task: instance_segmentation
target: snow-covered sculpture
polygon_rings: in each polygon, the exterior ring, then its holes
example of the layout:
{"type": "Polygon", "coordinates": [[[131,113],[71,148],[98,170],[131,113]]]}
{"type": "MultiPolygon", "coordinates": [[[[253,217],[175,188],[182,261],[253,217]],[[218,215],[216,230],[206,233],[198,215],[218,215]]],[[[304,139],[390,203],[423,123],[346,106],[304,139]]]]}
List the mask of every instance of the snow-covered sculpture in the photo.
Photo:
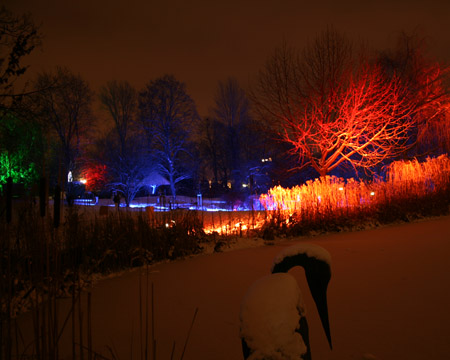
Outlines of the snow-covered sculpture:
{"type": "Polygon", "coordinates": [[[297,265],[303,267],[311,293],[317,307],[322,324],[330,346],[332,347],[329,323],[326,292],[331,275],[331,256],[327,251],[318,245],[302,243],[286,248],[276,256],[271,270],[272,274],[257,280],[248,290],[241,305],[240,317],[241,325],[240,333],[244,358],[250,360],[286,360],[311,359],[311,354],[308,331],[308,326],[305,315],[305,309],[299,287],[295,278],[286,272],[297,265]]]}

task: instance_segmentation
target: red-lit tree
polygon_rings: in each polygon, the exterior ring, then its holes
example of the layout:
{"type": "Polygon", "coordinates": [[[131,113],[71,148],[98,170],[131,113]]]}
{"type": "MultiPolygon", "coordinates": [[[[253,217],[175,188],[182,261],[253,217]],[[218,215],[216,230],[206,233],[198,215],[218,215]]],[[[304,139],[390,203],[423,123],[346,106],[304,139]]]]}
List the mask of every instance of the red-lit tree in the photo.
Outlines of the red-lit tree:
{"type": "Polygon", "coordinates": [[[100,191],[106,185],[107,181],[107,169],[106,165],[100,164],[92,164],[87,167],[82,171],[82,175],[86,182],[86,190],[91,191],[100,191]]]}
{"type": "MultiPolygon", "coordinates": [[[[260,73],[257,85],[253,92],[253,98],[261,115],[269,122],[281,140],[291,144],[291,152],[297,156],[301,166],[311,165],[322,177],[345,162],[357,168],[370,169],[378,164],[405,152],[411,146],[410,137],[417,124],[418,113],[435,110],[432,105],[439,101],[441,94],[424,95],[418,96],[411,91],[409,83],[395,72],[388,75],[380,64],[371,64],[363,52],[354,53],[350,42],[333,30],[328,29],[301,53],[285,46],[277,50],[266,66],[260,73]]],[[[428,90],[423,86],[422,91],[428,90]]]]}
{"type": "Polygon", "coordinates": [[[393,157],[403,152],[407,146],[408,134],[414,123],[411,116],[414,108],[413,104],[406,99],[404,87],[398,79],[393,79],[387,82],[379,68],[373,67],[367,67],[359,74],[349,80],[344,89],[339,90],[339,95],[325,106],[320,99],[310,98],[307,105],[307,110],[297,114],[292,118],[284,117],[282,138],[292,145],[292,151],[298,154],[301,163],[309,162],[322,177],[344,162],[349,162],[356,167],[370,168],[388,158],[393,157]]]}

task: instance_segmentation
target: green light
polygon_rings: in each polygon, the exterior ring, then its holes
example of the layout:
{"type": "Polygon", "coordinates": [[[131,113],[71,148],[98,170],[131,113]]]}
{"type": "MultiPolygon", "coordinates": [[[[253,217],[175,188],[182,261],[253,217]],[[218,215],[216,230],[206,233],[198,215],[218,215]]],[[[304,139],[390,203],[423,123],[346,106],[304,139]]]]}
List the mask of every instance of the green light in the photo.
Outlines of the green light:
{"type": "Polygon", "coordinates": [[[5,150],[4,152],[0,153],[0,183],[5,184],[8,177],[12,177],[14,183],[23,183],[28,185],[37,178],[37,174],[34,162],[27,164],[24,158],[25,153],[17,153],[9,155],[5,150]]]}
{"type": "Polygon", "coordinates": [[[37,180],[38,176],[36,165],[36,161],[42,153],[39,149],[42,144],[42,140],[40,131],[37,125],[30,122],[22,121],[12,114],[3,114],[0,118],[0,186],[6,183],[8,177],[12,177],[13,183],[23,183],[25,187],[29,187],[37,180]]]}

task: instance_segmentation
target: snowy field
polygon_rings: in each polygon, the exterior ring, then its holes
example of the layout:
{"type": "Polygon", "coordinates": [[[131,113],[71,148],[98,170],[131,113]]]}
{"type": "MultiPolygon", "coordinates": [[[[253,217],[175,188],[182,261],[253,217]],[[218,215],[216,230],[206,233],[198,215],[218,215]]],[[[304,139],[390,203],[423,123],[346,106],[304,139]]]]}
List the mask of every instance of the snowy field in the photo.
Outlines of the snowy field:
{"type": "MultiPolygon", "coordinates": [[[[308,241],[324,247],[332,255],[332,276],[328,291],[328,301],[333,351],[329,349],[318,315],[308,290],[302,268],[290,271],[298,280],[305,298],[313,359],[363,359],[396,360],[449,359],[450,352],[450,215],[439,218],[408,224],[394,225],[367,231],[326,235],[312,238],[290,239],[286,241],[277,241],[271,246],[261,246],[261,240],[242,239],[237,247],[249,247],[154,265],[149,268],[149,283],[155,286],[155,332],[157,359],[169,359],[175,341],[175,360],[180,358],[195,310],[198,311],[184,356],[185,360],[203,359],[220,360],[242,359],[239,331],[239,311],[241,301],[248,287],[256,280],[269,273],[273,259],[282,249],[299,241],[308,241]]],[[[93,347],[107,356],[107,345],[114,349],[120,359],[139,359],[139,269],[97,282],[92,290],[93,336],[93,347]]],[[[20,321],[25,334],[32,329],[29,317],[25,316],[20,321]]],[[[145,269],[143,283],[145,291],[145,269]]]]}

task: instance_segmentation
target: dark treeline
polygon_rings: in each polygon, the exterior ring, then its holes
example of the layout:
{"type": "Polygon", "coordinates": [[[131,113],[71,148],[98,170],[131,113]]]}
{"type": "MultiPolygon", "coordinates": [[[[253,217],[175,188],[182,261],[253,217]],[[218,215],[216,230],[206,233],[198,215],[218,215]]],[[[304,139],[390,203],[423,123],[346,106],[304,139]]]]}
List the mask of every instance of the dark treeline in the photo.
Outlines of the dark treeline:
{"type": "Polygon", "coordinates": [[[25,90],[14,89],[13,84],[28,69],[21,62],[40,43],[41,35],[29,16],[16,16],[3,7],[0,11],[0,39],[3,44],[0,55],[0,185],[11,176],[14,183],[30,190],[42,177],[48,179],[51,186],[58,184],[65,190],[68,201],[86,191],[79,181],[83,179],[86,189],[101,196],[120,194],[128,205],[139,194],[159,193],[175,197],[179,195],[242,198],[250,194],[266,192],[272,185],[292,186],[313,178],[330,174],[346,178],[382,175],[384,166],[397,159],[423,158],[449,152],[450,129],[448,110],[448,68],[428,57],[422,38],[417,34],[400,36],[394,48],[375,51],[353,43],[331,27],[301,49],[285,44],[274,51],[248,92],[233,78],[218,82],[209,116],[200,117],[184,83],[170,74],[149,80],[143,89],[136,89],[129,82],[112,79],[95,93],[86,79],[64,67],[40,73],[25,90]],[[101,135],[96,131],[93,104],[97,98],[109,120],[109,126],[101,135]]]}

